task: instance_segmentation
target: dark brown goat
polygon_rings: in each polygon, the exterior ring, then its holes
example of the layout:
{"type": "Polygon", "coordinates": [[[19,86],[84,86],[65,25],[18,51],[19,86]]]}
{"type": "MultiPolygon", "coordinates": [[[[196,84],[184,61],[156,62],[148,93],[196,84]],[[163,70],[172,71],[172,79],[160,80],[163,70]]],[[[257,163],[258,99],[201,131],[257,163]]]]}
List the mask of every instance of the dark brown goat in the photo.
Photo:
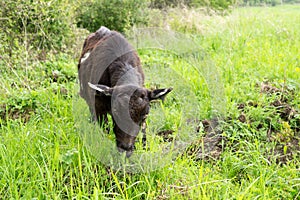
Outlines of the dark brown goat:
{"type": "Polygon", "coordinates": [[[127,158],[131,155],[133,150],[136,137],[142,125],[143,127],[143,141],[146,141],[145,128],[145,120],[149,112],[150,105],[150,101],[157,99],[164,99],[165,95],[170,92],[173,88],[150,90],[144,88],[144,75],[138,55],[134,49],[120,33],[110,30],[102,26],[99,30],[87,37],[84,43],[82,52],[78,66],[78,70],[80,85],[80,95],[88,104],[94,120],[99,120],[100,124],[107,123],[107,114],[112,115],[115,136],[118,149],[121,152],[126,151],[127,158]]]}

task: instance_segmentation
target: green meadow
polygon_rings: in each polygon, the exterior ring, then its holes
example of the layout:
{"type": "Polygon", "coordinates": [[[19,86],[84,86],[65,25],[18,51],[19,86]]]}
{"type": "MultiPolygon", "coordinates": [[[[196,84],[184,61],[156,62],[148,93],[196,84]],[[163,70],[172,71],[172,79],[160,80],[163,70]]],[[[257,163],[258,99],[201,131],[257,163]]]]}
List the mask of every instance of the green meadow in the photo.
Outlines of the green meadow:
{"type": "MultiPolygon", "coordinates": [[[[78,95],[77,65],[83,41],[88,32],[75,41],[75,52],[67,53],[50,52],[46,60],[32,59],[30,54],[25,52],[19,58],[1,56],[0,61],[0,199],[240,199],[300,199],[300,5],[285,5],[273,7],[245,7],[237,8],[227,15],[206,14],[196,9],[169,9],[167,13],[153,11],[149,26],[158,33],[153,37],[140,36],[138,43],[129,32],[126,36],[136,47],[143,64],[147,88],[162,87],[174,87],[163,103],[154,102],[147,123],[148,140],[145,151],[139,137],[137,141],[135,154],[147,153],[147,157],[139,164],[147,170],[138,172],[125,168],[115,168],[102,162],[100,151],[103,146],[91,139],[86,141],[82,134],[102,132],[98,125],[89,122],[88,108],[78,95]],[[155,159],[167,158],[156,165],[152,163],[151,156],[155,159]],[[177,141],[188,141],[187,145],[178,145],[177,141]],[[172,153],[164,154],[160,148],[164,148],[172,153]]],[[[113,132],[104,136],[111,142],[111,148],[115,145],[113,132]]]]}

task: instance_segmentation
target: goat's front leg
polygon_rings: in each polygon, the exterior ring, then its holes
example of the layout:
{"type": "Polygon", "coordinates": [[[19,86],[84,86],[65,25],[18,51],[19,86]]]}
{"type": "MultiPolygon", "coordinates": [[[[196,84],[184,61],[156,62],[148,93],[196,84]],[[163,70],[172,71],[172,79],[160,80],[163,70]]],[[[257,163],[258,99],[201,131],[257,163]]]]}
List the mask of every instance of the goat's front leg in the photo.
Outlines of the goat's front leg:
{"type": "Polygon", "coordinates": [[[108,133],[110,132],[110,128],[108,122],[108,118],[106,113],[97,113],[97,119],[101,128],[105,128],[106,132],[108,133]]]}
{"type": "Polygon", "coordinates": [[[145,119],[142,123],[142,139],[143,149],[146,149],[146,138],[147,140],[146,135],[146,130],[147,124],[146,126],[146,121],[145,119]]]}

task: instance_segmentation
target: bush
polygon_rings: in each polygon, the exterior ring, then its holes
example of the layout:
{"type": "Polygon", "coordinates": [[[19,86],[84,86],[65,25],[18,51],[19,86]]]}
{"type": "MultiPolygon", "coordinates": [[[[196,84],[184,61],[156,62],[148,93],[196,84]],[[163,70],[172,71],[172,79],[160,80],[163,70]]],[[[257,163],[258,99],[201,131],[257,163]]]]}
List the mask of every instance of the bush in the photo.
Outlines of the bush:
{"type": "Polygon", "coordinates": [[[0,19],[1,17],[0,29],[2,33],[1,37],[3,42],[0,51],[8,52],[10,55],[15,50],[17,50],[25,46],[25,49],[44,50],[54,49],[59,50],[65,45],[67,39],[72,33],[69,17],[71,6],[63,3],[59,0],[47,1],[49,0],[33,0],[29,1],[25,0],[7,0],[0,2],[0,19]]]}
{"type": "Polygon", "coordinates": [[[202,0],[192,0],[191,6],[192,5],[194,7],[198,7],[203,6],[208,7],[212,9],[221,11],[226,10],[227,10],[232,6],[235,4],[236,4],[237,0],[208,0],[210,1],[202,0]]]}
{"type": "Polygon", "coordinates": [[[99,1],[93,1],[83,2],[78,11],[77,22],[77,27],[85,28],[90,31],[94,32],[101,26],[105,26],[113,30],[116,30],[120,32],[124,32],[134,25],[137,24],[147,24],[147,14],[145,10],[147,10],[147,0],[141,0],[137,1],[133,0],[101,0],[99,1]]]}
{"type": "Polygon", "coordinates": [[[190,5],[192,2],[192,0],[151,0],[150,7],[153,8],[163,9],[167,7],[175,7],[179,5],[185,5],[190,6],[190,5]]]}
{"type": "Polygon", "coordinates": [[[230,9],[228,8],[236,3],[236,0],[151,0],[150,7],[153,8],[163,9],[167,7],[175,7],[179,5],[184,5],[190,7],[208,7],[215,10],[225,10],[230,9]]]}

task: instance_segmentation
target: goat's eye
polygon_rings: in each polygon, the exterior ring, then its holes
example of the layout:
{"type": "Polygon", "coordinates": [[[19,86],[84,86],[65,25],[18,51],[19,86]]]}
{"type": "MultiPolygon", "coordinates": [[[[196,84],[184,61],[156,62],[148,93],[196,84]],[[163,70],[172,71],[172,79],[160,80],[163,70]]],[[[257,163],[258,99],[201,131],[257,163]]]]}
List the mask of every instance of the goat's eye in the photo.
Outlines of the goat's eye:
{"type": "Polygon", "coordinates": [[[144,99],[141,97],[138,98],[138,103],[143,103],[144,99]]]}

